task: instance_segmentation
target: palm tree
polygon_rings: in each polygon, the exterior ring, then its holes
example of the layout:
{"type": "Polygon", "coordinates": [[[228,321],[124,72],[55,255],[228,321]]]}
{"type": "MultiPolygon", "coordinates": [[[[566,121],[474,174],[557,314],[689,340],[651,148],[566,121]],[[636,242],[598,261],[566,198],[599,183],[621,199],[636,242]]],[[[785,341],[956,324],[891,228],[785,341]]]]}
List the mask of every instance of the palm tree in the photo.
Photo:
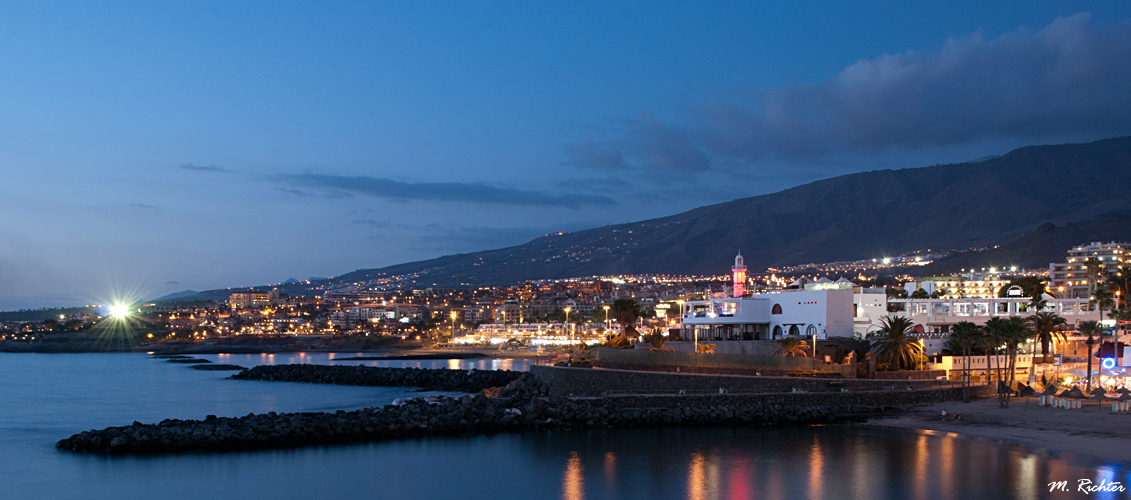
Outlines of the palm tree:
{"type": "Polygon", "coordinates": [[[779,347],[778,354],[790,357],[801,356],[805,356],[807,351],[810,347],[808,343],[799,338],[793,337],[787,337],[778,341],[779,347]]]}
{"type": "Polygon", "coordinates": [[[1087,335],[1086,346],[1087,344],[1087,351],[1086,355],[1088,363],[1087,366],[1087,379],[1085,391],[1090,392],[1091,386],[1092,348],[1095,343],[1095,335],[1101,334],[1101,329],[1100,324],[1096,321],[1085,321],[1078,324],[1078,330],[1082,333],[1087,335]]]}
{"type": "MultiPolygon", "coordinates": [[[[1004,340],[1003,333],[1009,329],[1008,321],[1002,318],[990,318],[985,324],[983,330],[984,334],[982,347],[987,351],[988,371],[994,371],[993,365],[993,361],[1004,340]]],[[[1003,379],[1001,361],[998,360],[996,372],[997,378],[995,389],[995,394],[1000,397],[1003,379]]]]}
{"type": "Polygon", "coordinates": [[[969,396],[970,374],[969,372],[970,358],[972,348],[979,340],[982,334],[974,323],[968,321],[964,321],[954,325],[952,328],[949,341],[962,352],[963,360],[963,370],[962,379],[964,398],[964,402],[969,402],[969,396]]]}
{"type": "Polygon", "coordinates": [[[1062,330],[1067,321],[1055,313],[1051,312],[1038,312],[1027,319],[1036,341],[1040,342],[1043,355],[1043,363],[1050,363],[1049,356],[1050,346],[1054,340],[1064,341],[1065,337],[1062,330]]]}
{"type": "Polygon", "coordinates": [[[903,360],[907,360],[909,365],[921,355],[922,347],[918,340],[911,336],[915,324],[905,317],[888,315],[881,318],[881,325],[878,331],[880,338],[873,342],[871,347],[879,355],[885,355],[889,357],[892,370],[900,370],[903,360]]]}
{"type": "Polygon", "coordinates": [[[627,338],[637,336],[637,331],[635,327],[636,320],[640,317],[641,309],[638,303],[633,299],[616,299],[613,303],[611,307],[617,321],[621,328],[621,337],[627,338]]]}
{"type": "Polygon", "coordinates": [[[1096,289],[1096,284],[1099,277],[1103,272],[1104,267],[1101,261],[1094,257],[1089,257],[1083,264],[1087,272],[1088,284],[1088,297],[1090,298],[1094,296],[1096,289]]]}
{"type": "Polygon", "coordinates": [[[1009,318],[1004,325],[1005,329],[1001,333],[1002,339],[1006,345],[1008,358],[1007,365],[1008,380],[1006,384],[1006,390],[999,395],[999,404],[1003,407],[1008,407],[1015,377],[1016,369],[1016,359],[1019,351],[1018,347],[1027,340],[1031,336],[1026,320],[1020,317],[1015,316],[1009,318]]]}
{"type": "Polygon", "coordinates": [[[651,333],[644,336],[644,341],[652,346],[648,349],[651,351],[675,351],[671,346],[665,346],[667,339],[657,328],[651,333]]]}
{"type": "Polygon", "coordinates": [[[1094,290],[1092,297],[1092,301],[1096,306],[1100,312],[1100,316],[1102,319],[1104,310],[1113,306],[1114,304],[1114,297],[1111,291],[1105,286],[1099,286],[1094,290]]]}
{"type": "Polygon", "coordinates": [[[1109,276],[1109,280],[1110,280],[1118,285],[1123,297],[1127,298],[1131,297],[1131,291],[1129,291],[1129,287],[1131,287],[1131,265],[1124,264],[1114,268],[1109,276]]]}

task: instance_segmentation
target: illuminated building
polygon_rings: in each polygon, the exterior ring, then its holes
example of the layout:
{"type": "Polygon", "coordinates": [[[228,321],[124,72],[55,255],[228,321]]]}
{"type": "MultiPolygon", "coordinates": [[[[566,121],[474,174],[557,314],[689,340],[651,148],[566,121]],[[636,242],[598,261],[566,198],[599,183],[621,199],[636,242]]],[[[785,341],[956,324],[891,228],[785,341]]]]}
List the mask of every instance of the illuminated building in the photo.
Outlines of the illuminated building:
{"type": "Polygon", "coordinates": [[[744,259],[740,251],[735,258],[735,263],[732,269],[733,297],[743,297],[745,294],[745,285],[747,277],[747,269],[744,263],[744,259]]]}
{"type": "MultiPolygon", "coordinates": [[[[1116,267],[1128,262],[1128,252],[1131,252],[1131,243],[1104,242],[1093,242],[1089,244],[1074,247],[1067,252],[1066,262],[1049,264],[1050,289],[1056,297],[1065,298],[1086,298],[1090,296],[1091,292],[1086,261],[1092,258],[1097,259],[1102,267],[1109,268],[1116,267]]],[[[1095,278],[1097,283],[1104,281],[1105,277],[1101,274],[1095,278]]]]}

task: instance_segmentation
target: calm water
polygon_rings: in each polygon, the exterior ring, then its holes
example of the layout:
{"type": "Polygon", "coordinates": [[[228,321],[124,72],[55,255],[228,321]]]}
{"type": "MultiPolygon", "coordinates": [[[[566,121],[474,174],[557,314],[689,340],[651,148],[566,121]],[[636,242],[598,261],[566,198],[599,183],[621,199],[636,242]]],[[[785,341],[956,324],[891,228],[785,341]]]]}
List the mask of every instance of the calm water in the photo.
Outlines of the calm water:
{"type": "MultiPolygon", "coordinates": [[[[1064,455],[1043,456],[985,442],[904,431],[858,427],[723,429],[685,429],[507,434],[481,437],[429,439],[297,450],[139,458],[114,458],[57,452],[53,442],[81,430],[168,418],[200,418],[207,414],[235,416],[252,412],[351,409],[383,404],[413,392],[398,388],[374,388],[225,380],[226,373],[203,372],[133,354],[0,354],[0,498],[280,498],[462,498],[664,499],[819,498],[873,499],[1126,498],[1130,495],[1068,493],[1050,494],[1045,483],[1055,480],[1129,481],[1128,464],[1087,460],[1064,455]]],[[[259,356],[201,356],[247,366],[272,362],[259,356]]],[[[273,362],[331,362],[325,354],[297,360],[276,354],[273,362]]],[[[417,366],[447,366],[448,360],[433,362],[384,362],[417,366]]]]}

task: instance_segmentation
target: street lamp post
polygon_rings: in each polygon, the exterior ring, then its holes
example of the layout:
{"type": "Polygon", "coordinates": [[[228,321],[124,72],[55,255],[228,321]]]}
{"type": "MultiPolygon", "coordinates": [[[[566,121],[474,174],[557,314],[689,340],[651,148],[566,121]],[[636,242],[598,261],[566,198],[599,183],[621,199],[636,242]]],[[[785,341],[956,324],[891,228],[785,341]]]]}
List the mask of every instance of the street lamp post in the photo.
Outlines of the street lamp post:
{"type": "Polygon", "coordinates": [[[451,324],[451,332],[450,336],[452,341],[454,342],[454,326],[458,315],[454,310],[450,312],[451,324]]]}
{"type": "Polygon", "coordinates": [[[564,307],[565,319],[565,325],[569,333],[567,333],[571,341],[573,338],[572,331],[573,330],[569,328],[569,322],[568,317],[571,310],[570,306],[565,308],[564,307]]]}
{"type": "Polygon", "coordinates": [[[609,305],[605,305],[603,306],[602,306],[604,310],[606,318],[605,317],[606,330],[610,329],[609,320],[609,313],[610,307],[609,305]]]}

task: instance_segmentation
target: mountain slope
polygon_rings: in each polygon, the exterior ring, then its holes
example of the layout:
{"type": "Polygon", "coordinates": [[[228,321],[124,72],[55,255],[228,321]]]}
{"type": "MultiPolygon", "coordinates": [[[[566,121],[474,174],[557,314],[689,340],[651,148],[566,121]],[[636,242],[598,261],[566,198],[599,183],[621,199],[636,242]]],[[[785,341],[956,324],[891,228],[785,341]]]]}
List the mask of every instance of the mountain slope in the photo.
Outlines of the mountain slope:
{"type": "Polygon", "coordinates": [[[1131,211],[1131,138],[1118,138],[1083,144],[1024,147],[987,161],[920,168],[864,172],[819,181],[772,194],[720,203],[664,218],[542,237],[515,247],[458,255],[345,274],[340,281],[359,281],[383,276],[417,273],[420,285],[499,284],[533,279],[645,273],[702,274],[726,272],[735,253],[741,249],[750,268],[866,258],[921,249],[954,249],[1008,243],[1047,223],[1063,224],[1090,220],[1107,213],[1131,211]]]}
{"type": "Polygon", "coordinates": [[[1119,213],[1106,215],[1093,220],[1058,227],[1050,223],[1044,224],[1031,233],[1019,239],[990,250],[954,254],[922,267],[913,269],[915,275],[921,276],[947,275],[965,270],[995,267],[1000,269],[1015,266],[1019,268],[1046,268],[1050,262],[1064,262],[1067,250],[1071,247],[1096,241],[1131,241],[1131,215],[1119,213]]]}

